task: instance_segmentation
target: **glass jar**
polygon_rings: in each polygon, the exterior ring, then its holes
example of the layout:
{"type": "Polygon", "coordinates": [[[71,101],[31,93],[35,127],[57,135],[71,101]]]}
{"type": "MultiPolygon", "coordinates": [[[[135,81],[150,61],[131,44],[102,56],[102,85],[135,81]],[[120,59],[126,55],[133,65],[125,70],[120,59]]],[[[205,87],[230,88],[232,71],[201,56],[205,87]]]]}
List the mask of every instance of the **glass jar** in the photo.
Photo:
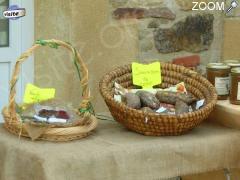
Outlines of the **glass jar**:
{"type": "Polygon", "coordinates": [[[230,101],[233,105],[234,104],[240,105],[240,68],[233,68],[231,71],[231,82],[232,82],[230,90],[230,101]]]}
{"type": "Polygon", "coordinates": [[[225,100],[227,99],[229,95],[230,83],[230,76],[229,78],[230,72],[230,68],[229,66],[222,63],[209,63],[207,66],[207,78],[215,87],[218,95],[218,99],[221,100],[225,100]]]}
{"type": "Polygon", "coordinates": [[[238,60],[227,60],[223,62],[225,64],[231,67],[230,68],[230,69],[238,67],[240,67],[240,61],[238,60]]]}

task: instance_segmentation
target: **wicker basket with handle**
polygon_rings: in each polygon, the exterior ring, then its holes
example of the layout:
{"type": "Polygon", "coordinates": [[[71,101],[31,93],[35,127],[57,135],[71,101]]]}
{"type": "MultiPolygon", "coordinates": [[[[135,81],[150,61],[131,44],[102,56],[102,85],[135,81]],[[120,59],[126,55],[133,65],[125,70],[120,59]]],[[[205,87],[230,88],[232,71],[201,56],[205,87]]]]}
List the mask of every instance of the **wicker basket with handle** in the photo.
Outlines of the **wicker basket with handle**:
{"type": "Polygon", "coordinates": [[[206,99],[206,105],[202,108],[196,111],[182,114],[180,115],[158,115],[154,113],[144,113],[143,111],[134,109],[128,107],[123,103],[116,102],[113,97],[114,93],[114,81],[120,84],[124,87],[130,89],[135,87],[132,82],[131,65],[127,65],[119,67],[108,73],[104,76],[100,83],[100,90],[103,97],[112,115],[116,120],[129,129],[142,134],[147,135],[157,136],[168,135],[179,135],[185,133],[200,124],[204,120],[205,120],[213,109],[216,103],[217,99],[217,94],[215,88],[206,79],[195,72],[184,67],[168,63],[161,63],[161,69],[163,81],[160,87],[165,88],[175,85],[180,82],[184,82],[188,92],[192,93],[192,94],[199,99],[206,99]]]}
{"type": "MultiPolygon", "coordinates": [[[[16,110],[17,105],[15,101],[16,93],[16,84],[17,82],[21,64],[30,56],[32,55],[34,51],[42,46],[48,46],[54,48],[63,47],[70,51],[73,54],[74,62],[78,70],[78,73],[81,77],[82,99],[79,109],[76,111],[78,119],[76,121],[80,123],[74,123],[65,127],[64,126],[60,127],[57,125],[51,125],[47,126],[42,133],[37,139],[47,140],[52,141],[68,141],[82,138],[88,136],[97,126],[98,122],[94,115],[89,112],[90,100],[90,91],[88,87],[88,71],[78,51],[74,48],[68,43],[58,40],[51,39],[53,40],[39,40],[29,49],[18,58],[15,65],[12,78],[10,82],[10,88],[9,105],[3,109],[3,116],[5,121],[4,126],[8,131],[16,135],[27,137],[30,137],[29,132],[27,129],[28,124],[24,122],[20,114],[16,110]]],[[[30,123],[31,126],[39,127],[39,123],[30,123]]]]}

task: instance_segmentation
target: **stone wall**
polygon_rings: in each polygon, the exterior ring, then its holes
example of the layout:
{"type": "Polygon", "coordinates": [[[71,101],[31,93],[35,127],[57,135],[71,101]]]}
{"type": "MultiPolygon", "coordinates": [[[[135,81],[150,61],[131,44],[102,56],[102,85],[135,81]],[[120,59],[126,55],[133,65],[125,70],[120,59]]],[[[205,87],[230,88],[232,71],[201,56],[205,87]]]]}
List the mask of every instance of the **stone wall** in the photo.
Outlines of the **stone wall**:
{"type": "MultiPolygon", "coordinates": [[[[240,8],[239,6],[236,8],[230,13],[225,17],[224,22],[224,39],[223,54],[223,58],[224,60],[231,59],[236,59],[240,60],[240,49],[239,51],[240,44],[240,40],[239,42],[240,36],[240,32],[239,34],[240,26],[240,8]]],[[[227,3],[229,7],[229,5],[231,1],[228,0],[227,3]]]]}
{"type": "Polygon", "coordinates": [[[139,50],[137,58],[142,62],[148,62],[153,60],[172,61],[172,59],[185,56],[196,55],[200,55],[201,65],[198,67],[201,72],[204,72],[206,64],[210,62],[217,62],[222,60],[223,29],[224,15],[221,11],[192,11],[192,7],[193,5],[191,0],[115,0],[110,0],[112,19],[114,22],[118,21],[121,25],[124,21],[127,27],[127,21],[135,22],[138,26],[138,38],[139,50]]]}

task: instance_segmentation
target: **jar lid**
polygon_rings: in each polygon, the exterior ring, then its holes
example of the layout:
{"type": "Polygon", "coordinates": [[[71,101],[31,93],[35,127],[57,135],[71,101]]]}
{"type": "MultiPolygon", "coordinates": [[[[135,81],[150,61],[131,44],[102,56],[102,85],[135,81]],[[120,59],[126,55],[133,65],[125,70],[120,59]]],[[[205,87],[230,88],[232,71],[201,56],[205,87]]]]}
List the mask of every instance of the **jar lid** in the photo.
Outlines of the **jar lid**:
{"type": "Polygon", "coordinates": [[[237,63],[240,63],[240,61],[239,60],[235,60],[231,59],[232,60],[227,60],[223,61],[224,64],[235,63],[233,64],[237,63]]]}
{"type": "Polygon", "coordinates": [[[238,68],[232,68],[231,71],[233,73],[240,73],[240,67],[236,67],[238,68]]]}
{"type": "Polygon", "coordinates": [[[240,67],[240,62],[236,63],[227,63],[228,66],[233,67],[240,67]]]}
{"type": "Polygon", "coordinates": [[[207,66],[208,68],[213,69],[228,69],[231,67],[223,63],[209,63],[207,66]]]}

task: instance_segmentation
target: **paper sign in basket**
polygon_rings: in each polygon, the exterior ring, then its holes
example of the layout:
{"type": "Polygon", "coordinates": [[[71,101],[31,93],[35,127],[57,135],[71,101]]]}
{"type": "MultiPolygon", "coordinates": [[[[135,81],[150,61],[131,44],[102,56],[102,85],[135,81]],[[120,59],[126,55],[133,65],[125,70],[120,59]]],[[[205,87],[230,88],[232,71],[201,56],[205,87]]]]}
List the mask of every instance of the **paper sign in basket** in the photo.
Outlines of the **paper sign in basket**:
{"type": "Polygon", "coordinates": [[[133,84],[136,85],[140,86],[144,89],[149,89],[156,85],[161,84],[162,80],[161,75],[161,67],[160,62],[156,62],[149,64],[142,64],[134,62],[133,64],[132,62],[132,72],[133,84]]]}
{"type": "Polygon", "coordinates": [[[53,88],[40,88],[31,84],[27,84],[24,96],[24,101],[23,99],[24,104],[31,104],[40,102],[52,99],[55,97],[55,91],[57,91],[53,88]]]}

